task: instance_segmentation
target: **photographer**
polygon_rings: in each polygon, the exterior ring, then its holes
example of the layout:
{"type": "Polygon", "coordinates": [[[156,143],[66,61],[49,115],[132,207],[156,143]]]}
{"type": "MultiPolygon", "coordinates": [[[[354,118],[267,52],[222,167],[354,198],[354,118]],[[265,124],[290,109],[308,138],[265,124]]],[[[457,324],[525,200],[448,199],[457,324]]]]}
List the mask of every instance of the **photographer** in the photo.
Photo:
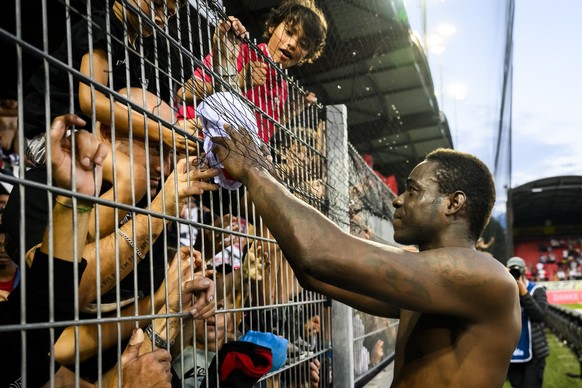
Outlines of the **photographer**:
{"type": "Polygon", "coordinates": [[[544,371],[546,362],[545,358],[550,354],[544,329],[544,321],[547,309],[547,299],[545,287],[527,280],[525,275],[526,269],[525,261],[519,257],[511,257],[507,263],[507,267],[517,282],[522,314],[522,329],[519,342],[512,356],[507,378],[514,388],[526,387],[531,388],[542,387],[544,371]]]}

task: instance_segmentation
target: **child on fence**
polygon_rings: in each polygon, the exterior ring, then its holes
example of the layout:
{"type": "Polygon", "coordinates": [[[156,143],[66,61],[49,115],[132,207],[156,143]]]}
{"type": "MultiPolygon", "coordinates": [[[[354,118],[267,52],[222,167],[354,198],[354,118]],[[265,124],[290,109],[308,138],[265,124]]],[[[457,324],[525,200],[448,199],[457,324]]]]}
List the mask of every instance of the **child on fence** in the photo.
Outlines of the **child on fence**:
{"type": "MultiPolygon", "coordinates": [[[[285,106],[289,96],[288,84],[282,75],[278,73],[273,64],[279,65],[284,69],[312,62],[322,54],[327,32],[327,22],[323,13],[311,0],[286,0],[277,8],[272,10],[266,22],[266,29],[264,36],[268,41],[252,48],[247,42],[235,45],[236,67],[236,74],[231,74],[228,69],[220,68],[215,71],[229,82],[235,81],[232,85],[235,89],[239,88],[255,106],[259,135],[267,143],[276,129],[272,121],[285,123],[288,118],[300,112],[303,108],[316,102],[315,94],[309,92],[305,97],[305,101],[293,101],[290,106],[285,106]]],[[[246,37],[246,30],[239,20],[231,16],[217,26],[213,43],[213,53],[207,55],[204,61],[204,67],[195,69],[194,75],[177,94],[185,100],[187,105],[180,111],[186,119],[194,119],[194,110],[195,98],[202,98],[214,92],[212,73],[216,56],[222,65],[231,53],[223,49],[229,46],[227,36],[246,37]]]]}

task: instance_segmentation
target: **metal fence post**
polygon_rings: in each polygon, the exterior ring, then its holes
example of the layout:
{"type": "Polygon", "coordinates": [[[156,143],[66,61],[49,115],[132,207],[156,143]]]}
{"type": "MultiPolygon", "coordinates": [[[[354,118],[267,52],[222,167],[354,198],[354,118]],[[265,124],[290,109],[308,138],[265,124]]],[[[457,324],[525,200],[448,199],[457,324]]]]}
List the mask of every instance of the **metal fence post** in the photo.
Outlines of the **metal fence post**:
{"type": "MultiPolygon", "coordinates": [[[[349,231],[349,191],[347,124],[347,109],[345,105],[327,106],[327,158],[328,180],[329,187],[333,188],[334,195],[330,195],[330,209],[337,209],[331,216],[334,222],[349,231]]],[[[333,385],[339,387],[349,387],[354,385],[353,335],[352,314],[352,308],[337,301],[332,301],[332,348],[333,360],[332,364],[333,372],[333,385]]]]}

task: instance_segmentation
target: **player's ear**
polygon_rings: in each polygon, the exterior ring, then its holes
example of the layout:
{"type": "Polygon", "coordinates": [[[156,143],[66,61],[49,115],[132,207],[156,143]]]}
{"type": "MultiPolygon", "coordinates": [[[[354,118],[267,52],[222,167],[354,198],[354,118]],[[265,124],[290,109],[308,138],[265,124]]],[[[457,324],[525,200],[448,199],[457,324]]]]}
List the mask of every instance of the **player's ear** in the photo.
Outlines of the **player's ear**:
{"type": "Polygon", "coordinates": [[[448,195],[446,200],[447,202],[447,206],[446,211],[447,215],[452,215],[458,213],[464,206],[467,200],[466,195],[463,191],[456,191],[453,193],[448,195]]]}

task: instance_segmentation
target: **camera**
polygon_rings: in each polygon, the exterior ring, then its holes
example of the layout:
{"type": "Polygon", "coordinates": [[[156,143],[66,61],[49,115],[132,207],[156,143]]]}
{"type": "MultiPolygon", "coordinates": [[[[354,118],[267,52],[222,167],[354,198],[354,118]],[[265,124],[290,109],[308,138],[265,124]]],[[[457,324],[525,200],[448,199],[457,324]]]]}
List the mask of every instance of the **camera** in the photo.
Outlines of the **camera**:
{"type": "Polygon", "coordinates": [[[509,268],[509,271],[513,277],[517,280],[518,279],[522,276],[522,269],[519,267],[515,267],[515,266],[509,268]]]}

